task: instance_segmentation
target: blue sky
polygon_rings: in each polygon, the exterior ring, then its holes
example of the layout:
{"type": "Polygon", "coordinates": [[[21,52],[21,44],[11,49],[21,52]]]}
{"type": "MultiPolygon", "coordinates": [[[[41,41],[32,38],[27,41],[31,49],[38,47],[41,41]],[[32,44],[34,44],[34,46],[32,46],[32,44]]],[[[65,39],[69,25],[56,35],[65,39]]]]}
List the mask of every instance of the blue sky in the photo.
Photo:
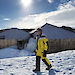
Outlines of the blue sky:
{"type": "MultiPolygon", "coordinates": [[[[20,0],[0,0],[0,9],[1,11],[0,11],[0,16],[8,17],[14,19],[14,18],[18,18],[18,17],[25,16],[25,15],[31,15],[31,14],[39,14],[39,13],[43,13],[43,12],[50,12],[50,11],[55,11],[57,9],[58,6],[61,3],[60,0],[56,0],[54,2],[50,4],[48,1],[48,0],[40,0],[39,2],[38,0],[35,0],[32,6],[31,7],[29,12],[26,12],[22,10],[22,5],[20,4],[20,0]],[[26,13],[26,14],[25,14],[26,13]]],[[[28,7],[27,9],[29,9],[28,7]]],[[[25,8],[25,7],[24,7],[25,8]]],[[[25,9],[24,9],[25,10],[25,9]]]]}
{"type": "MultiPolygon", "coordinates": [[[[29,6],[25,6],[24,4],[26,3],[26,0],[25,1],[25,3],[23,4],[22,1],[23,0],[0,0],[0,29],[5,28],[17,27],[20,28],[31,28],[40,27],[38,26],[42,25],[47,21],[52,24],[58,25],[59,26],[64,25],[68,25],[67,24],[65,21],[68,19],[66,14],[66,17],[63,17],[61,15],[65,15],[67,12],[68,11],[74,13],[75,11],[74,12],[75,2],[74,4],[75,0],[70,0],[72,1],[68,0],[31,0],[32,2],[29,6]],[[67,19],[63,22],[65,22],[65,24],[62,22],[61,22],[62,20],[60,21],[60,18],[62,19],[64,20],[65,18],[67,19]],[[58,19],[60,22],[59,25],[58,22],[59,21],[54,20],[54,18],[58,19]],[[57,15],[54,15],[52,14],[56,14],[57,15]],[[65,12],[65,13],[63,12],[64,10],[65,12]],[[60,17],[58,15],[59,15],[60,13],[60,17]],[[55,13],[59,13],[57,14],[55,13]],[[52,19],[53,17],[53,21],[52,19]],[[39,18],[39,22],[38,20],[39,18]]],[[[70,24],[67,26],[75,27],[73,22],[73,25],[72,22],[70,26],[70,24]]],[[[72,16],[68,17],[71,18],[71,17],[72,16]]]]}

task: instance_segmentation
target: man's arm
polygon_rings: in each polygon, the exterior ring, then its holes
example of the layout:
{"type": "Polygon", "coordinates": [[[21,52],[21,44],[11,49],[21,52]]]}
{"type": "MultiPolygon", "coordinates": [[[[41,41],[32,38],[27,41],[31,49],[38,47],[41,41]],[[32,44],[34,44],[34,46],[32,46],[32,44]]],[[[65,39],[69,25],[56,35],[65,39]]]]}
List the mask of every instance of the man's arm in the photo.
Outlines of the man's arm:
{"type": "Polygon", "coordinates": [[[46,57],[46,55],[48,48],[48,40],[44,42],[44,49],[43,56],[46,57]]]}

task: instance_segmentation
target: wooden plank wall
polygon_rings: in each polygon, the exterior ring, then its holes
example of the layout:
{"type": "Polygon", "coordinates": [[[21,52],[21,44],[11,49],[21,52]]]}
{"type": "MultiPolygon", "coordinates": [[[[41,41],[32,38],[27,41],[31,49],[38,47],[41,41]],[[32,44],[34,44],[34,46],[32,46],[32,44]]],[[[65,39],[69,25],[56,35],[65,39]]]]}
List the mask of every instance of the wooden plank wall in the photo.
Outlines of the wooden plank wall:
{"type": "MultiPolygon", "coordinates": [[[[48,53],[53,53],[62,51],[66,50],[75,49],[75,39],[55,39],[53,40],[49,40],[49,46],[48,53]]],[[[17,45],[17,40],[10,40],[0,39],[0,49],[5,48],[10,46],[17,45]]]]}
{"type": "Polygon", "coordinates": [[[49,40],[49,46],[48,53],[53,53],[62,51],[66,50],[75,49],[75,39],[55,39],[53,40],[49,40]]]}
{"type": "Polygon", "coordinates": [[[15,45],[17,44],[17,40],[12,39],[14,40],[12,40],[0,39],[0,49],[4,48],[15,45]]]}

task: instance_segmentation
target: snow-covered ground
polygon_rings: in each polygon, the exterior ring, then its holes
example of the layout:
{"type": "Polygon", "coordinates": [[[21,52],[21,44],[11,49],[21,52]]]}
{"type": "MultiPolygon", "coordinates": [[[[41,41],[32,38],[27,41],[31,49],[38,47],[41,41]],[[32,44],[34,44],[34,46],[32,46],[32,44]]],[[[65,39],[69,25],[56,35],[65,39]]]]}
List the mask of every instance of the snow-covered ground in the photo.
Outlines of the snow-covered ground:
{"type": "Polygon", "coordinates": [[[31,52],[33,51],[22,49],[24,50],[19,50],[15,47],[17,46],[12,46],[7,48],[1,49],[0,50],[0,59],[6,58],[19,57],[26,56],[35,55],[35,54],[31,52]]]}
{"type": "Polygon", "coordinates": [[[36,40],[35,40],[32,38],[30,38],[29,43],[28,43],[26,48],[26,44],[23,50],[19,50],[18,51],[17,46],[12,46],[7,48],[1,49],[0,50],[0,59],[6,58],[17,57],[28,56],[32,56],[36,54],[32,52],[36,49],[36,40]]]}
{"type": "Polygon", "coordinates": [[[75,75],[75,50],[68,50],[70,51],[65,51],[57,53],[49,54],[48,53],[47,57],[51,63],[53,67],[52,70],[48,71],[45,70],[46,66],[41,60],[41,72],[35,73],[32,71],[35,67],[35,59],[36,61],[35,56],[28,56],[20,57],[12,58],[0,59],[0,75],[75,75]]]}
{"type": "Polygon", "coordinates": [[[75,50],[64,51],[62,52],[50,54],[47,55],[47,57],[51,63],[53,67],[52,66],[52,70],[47,71],[45,70],[46,66],[41,60],[41,71],[37,73],[34,73],[32,70],[36,67],[35,64],[35,59],[36,61],[35,57],[35,53],[31,53],[35,50],[36,46],[36,39],[35,41],[32,37],[29,41],[28,45],[26,46],[28,47],[24,46],[26,47],[22,50],[19,50],[15,47],[17,46],[12,46],[7,48],[1,49],[0,50],[0,75],[75,75],[75,50]]]}

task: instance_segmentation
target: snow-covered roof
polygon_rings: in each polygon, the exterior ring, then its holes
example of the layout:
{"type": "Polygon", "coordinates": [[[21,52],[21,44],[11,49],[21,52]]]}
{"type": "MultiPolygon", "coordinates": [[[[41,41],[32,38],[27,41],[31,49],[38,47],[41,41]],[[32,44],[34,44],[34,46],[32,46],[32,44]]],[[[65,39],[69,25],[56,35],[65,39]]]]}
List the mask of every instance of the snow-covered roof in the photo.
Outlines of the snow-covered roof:
{"type": "Polygon", "coordinates": [[[29,33],[30,32],[26,32],[22,30],[18,29],[9,29],[11,30],[7,30],[1,33],[0,32],[0,36],[5,36],[6,39],[26,39],[30,36],[29,33]]]}
{"type": "MultiPolygon", "coordinates": [[[[50,24],[46,23],[45,25],[41,27],[44,34],[46,34],[47,38],[50,39],[66,39],[70,38],[75,39],[75,33],[71,32],[72,31],[64,30],[64,29],[50,24]]],[[[35,31],[35,33],[36,33],[36,32],[35,31]]]]}

